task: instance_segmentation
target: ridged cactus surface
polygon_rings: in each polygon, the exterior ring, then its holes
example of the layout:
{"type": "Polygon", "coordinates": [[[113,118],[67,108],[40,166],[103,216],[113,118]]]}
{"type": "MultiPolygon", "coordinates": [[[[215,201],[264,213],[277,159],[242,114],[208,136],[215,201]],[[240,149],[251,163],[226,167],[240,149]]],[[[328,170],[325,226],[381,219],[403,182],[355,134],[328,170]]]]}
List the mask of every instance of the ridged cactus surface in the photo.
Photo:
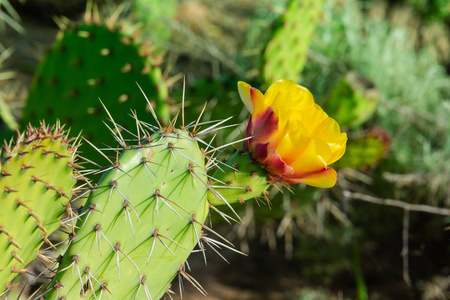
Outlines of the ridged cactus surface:
{"type": "Polygon", "coordinates": [[[200,149],[195,138],[186,131],[169,127],[150,136],[140,135],[139,142],[133,146],[126,146],[122,143],[124,149],[117,161],[113,162],[86,203],[84,210],[80,213],[81,219],[78,224],[80,228],[68,251],[65,255],[52,285],[52,290],[46,295],[46,299],[98,299],[102,297],[113,299],[159,299],[165,294],[170,283],[177,274],[191,280],[184,270],[184,263],[197,243],[203,240],[203,231],[208,232],[209,228],[203,224],[209,210],[209,204],[207,200],[208,182],[205,165],[206,158],[200,149]]]}
{"type": "Polygon", "coordinates": [[[307,53],[314,31],[316,25],[319,21],[323,10],[323,0],[291,0],[286,11],[274,29],[273,34],[265,49],[263,54],[262,71],[262,78],[265,83],[270,83],[282,78],[290,79],[296,81],[302,71],[306,61],[307,53]]]}
{"type": "MultiPolygon", "coordinates": [[[[28,123],[36,124],[44,118],[47,122],[53,122],[59,119],[77,132],[82,131],[84,136],[97,145],[113,144],[113,140],[109,134],[103,134],[104,127],[98,124],[98,120],[105,120],[107,116],[100,103],[99,98],[108,106],[109,111],[117,116],[117,121],[125,127],[134,126],[134,122],[126,113],[133,109],[149,113],[145,103],[140,101],[140,94],[136,89],[135,81],[147,91],[148,97],[154,105],[160,120],[168,120],[169,114],[167,101],[168,95],[166,83],[162,78],[161,69],[154,65],[149,47],[144,44],[137,43],[133,37],[125,33],[119,28],[108,23],[98,23],[91,20],[92,22],[66,25],[65,30],[60,31],[59,37],[39,66],[32,85],[23,118],[24,125],[28,123]]],[[[83,152],[90,151],[90,147],[82,146],[83,152]]]]}
{"type": "MultiPolygon", "coordinates": [[[[19,273],[26,272],[26,265],[34,259],[38,257],[45,259],[46,253],[38,251],[44,242],[51,244],[48,239],[49,235],[61,226],[61,217],[72,214],[72,209],[70,203],[77,175],[74,164],[76,145],[71,145],[65,131],[60,127],[48,127],[42,124],[38,129],[30,127],[15,140],[3,146],[0,167],[0,271],[0,295],[11,287],[10,282],[19,273]]],[[[64,223],[68,230],[72,231],[71,222],[64,223]]]]}

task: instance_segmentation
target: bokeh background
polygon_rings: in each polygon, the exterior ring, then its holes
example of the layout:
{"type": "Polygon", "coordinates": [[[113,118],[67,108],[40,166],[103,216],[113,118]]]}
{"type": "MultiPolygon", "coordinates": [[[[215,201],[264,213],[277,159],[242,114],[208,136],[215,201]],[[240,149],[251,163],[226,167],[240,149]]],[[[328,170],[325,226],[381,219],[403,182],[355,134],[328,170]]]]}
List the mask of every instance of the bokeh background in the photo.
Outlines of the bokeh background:
{"type": "MultiPolygon", "coordinates": [[[[219,119],[232,116],[237,128],[226,130],[215,138],[222,143],[241,138],[247,115],[237,93],[236,82],[241,79],[264,91],[275,79],[288,78],[308,88],[329,115],[337,119],[349,137],[347,153],[335,166],[338,171],[338,184],[332,189],[324,190],[302,186],[272,188],[267,199],[261,199],[237,206],[244,222],[232,225],[217,223],[214,228],[230,239],[247,257],[226,250],[222,253],[229,263],[211,254],[206,268],[201,254],[193,254],[189,261],[194,276],[208,292],[208,299],[279,299],[302,300],[325,299],[404,299],[444,300],[450,297],[450,0],[220,0],[176,0],[96,1],[87,3],[91,17],[86,17],[86,0],[0,0],[0,134],[2,139],[8,139],[33,118],[50,120],[56,118],[75,126],[79,115],[63,118],[51,109],[32,117],[23,113],[32,102],[49,108],[60,99],[42,96],[38,103],[31,96],[44,59],[57,39],[73,24],[94,18],[120,29],[142,45],[153,64],[162,70],[158,82],[169,92],[163,99],[173,115],[180,108],[184,76],[186,105],[194,120],[207,100],[206,119],[219,119]]],[[[185,284],[184,299],[206,299],[196,289],[185,284]]],[[[110,108],[117,104],[117,100],[101,98],[110,108]]],[[[86,113],[95,116],[96,109],[87,106],[86,113]]],[[[179,299],[178,288],[175,283],[173,298],[179,299]]],[[[119,85],[112,88],[119,91],[128,89],[119,85]]]]}

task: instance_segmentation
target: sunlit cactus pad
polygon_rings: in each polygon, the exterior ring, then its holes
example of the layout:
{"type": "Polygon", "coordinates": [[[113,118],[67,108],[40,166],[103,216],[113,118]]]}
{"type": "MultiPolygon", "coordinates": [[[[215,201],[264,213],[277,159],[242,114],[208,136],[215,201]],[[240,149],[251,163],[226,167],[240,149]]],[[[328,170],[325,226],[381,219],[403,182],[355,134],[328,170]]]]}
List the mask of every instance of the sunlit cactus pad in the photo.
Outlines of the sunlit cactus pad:
{"type": "MultiPolygon", "coordinates": [[[[66,132],[59,126],[49,127],[42,125],[38,129],[30,127],[15,140],[5,144],[2,148],[0,170],[0,253],[0,295],[11,287],[10,282],[17,274],[26,271],[26,265],[35,258],[39,257],[45,260],[47,253],[38,251],[44,242],[51,244],[48,239],[49,235],[61,225],[61,219],[65,213],[72,214],[70,202],[77,175],[74,162],[76,146],[71,144],[66,132]]],[[[71,222],[64,223],[68,231],[72,231],[71,222]]]]}
{"type": "MultiPolygon", "coordinates": [[[[136,82],[145,90],[161,120],[168,119],[167,88],[165,83],[162,79],[161,70],[152,63],[151,52],[148,46],[139,44],[130,36],[124,33],[115,26],[92,21],[92,22],[69,25],[59,33],[58,39],[39,66],[30,91],[28,102],[24,111],[23,124],[31,123],[38,124],[40,120],[44,119],[48,122],[53,122],[59,119],[76,131],[82,131],[84,136],[97,145],[112,144],[112,137],[108,134],[104,134],[105,127],[99,124],[99,120],[106,120],[107,116],[101,105],[99,98],[106,104],[111,112],[117,116],[117,121],[125,127],[132,126],[133,120],[126,115],[132,108],[141,112],[148,112],[147,105],[140,101],[139,91],[136,87],[136,82]]],[[[88,147],[82,147],[83,152],[89,151],[88,147]]]]}
{"type": "Polygon", "coordinates": [[[307,53],[314,31],[316,25],[320,19],[322,12],[323,0],[291,0],[286,11],[273,31],[273,34],[264,51],[262,66],[262,78],[266,85],[282,78],[290,79],[296,81],[302,71],[306,61],[307,53]]]}
{"type": "Polygon", "coordinates": [[[209,211],[209,204],[206,197],[208,188],[205,164],[206,159],[196,140],[189,135],[187,131],[170,128],[147,137],[142,133],[137,144],[133,146],[122,145],[124,149],[117,161],[113,162],[109,170],[103,177],[87,202],[78,226],[77,236],[65,256],[47,299],[73,299],[94,299],[107,294],[110,299],[161,299],[173,278],[178,274],[188,276],[184,269],[184,263],[197,243],[204,239],[201,229],[208,231],[203,223],[209,211]]]}

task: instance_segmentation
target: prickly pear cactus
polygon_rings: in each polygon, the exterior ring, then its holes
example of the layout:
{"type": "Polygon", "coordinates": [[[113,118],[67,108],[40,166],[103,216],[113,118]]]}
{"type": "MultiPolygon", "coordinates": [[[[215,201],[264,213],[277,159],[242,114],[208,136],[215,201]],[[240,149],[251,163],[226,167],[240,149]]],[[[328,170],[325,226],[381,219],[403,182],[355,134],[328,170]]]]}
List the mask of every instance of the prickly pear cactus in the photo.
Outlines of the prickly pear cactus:
{"type": "Polygon", "coordinates": [[[184,271],[184,263],[197,243],[202,243],[204,236],[202,232],[211,230],[203,223],[209,211],[207,192],[209,188],[205,165],[205,157],[192,134],[185,130],[169,127],[150,136],[145,135],[144,131],[140,132],[137,145],[131,146],[122,141],[123,150],[117,161],[113,162],[86,203],[84,211],[80,213],[81,219],[78,224],[80,228],[62,262],[53,284],[53,289],[46,295],[46,299],[98,299],[103,294],[111,299],[160,299],[177,273],[191,281],[191,277],[184,271]]]}
{"type": "MultiPolygon", "coordinates": [[[[149,47],[144,44],[140,45],[130,36],[109,22],[103,23],[88,19],[86,23],[62,25],[65,29],[60,32],[57,40],[39,66],[32,85],[23,118],[24,125],[30,122],[34,125],[44,118],[48,123],[59,119],[76,131],[82,131],[84,136],[97,145],[113,144],[112,136],[103,134],[104,127],[98,125],[98,120],[106,119],[107,115],[103,109],[99,98],[104,101],[110,111],[117,116],[117,121],[125,127],[134,126],[134,122],[127,114],[131,108],[144,112],[149,110],[140,100],[140,96],[136,86],[136,82],[145,89],[161,121],[168,120],[169,115],[167,99],[168,95],[166,83],[162,78],[161,69],[153,63],[149,47]]],[[[83,156],[89,156],[90,147],[82,146],[83,156]]]]}
{"type": "Polygon", "coordinates": [[[291,0],[285,13],[281,18],[273,31],[273,34],[266,47],[263,54],[262,71],[262,81],[268,84],[282,78],[290,79],[296,81],[302,71],[306,61],[308,49],[316,26],[320,19],[323,9],[323,0],[291,0]]]}
{"type": "Polygon", "coordinates": [[[75,151],[78,145],[71,145],[71,141],[62,127],[56,126],[50,127],[42,125],[37,129],[30,127],[15,140],[3,146],[0,167],[0,263],[0,295],[11,288],[10,281],[19,273],[27,272],[26,265],[35,258],[39,257],[46,260],[46,253],[38,250],[45,243],[52,245],[48,238],[51,233],[63,224],[69,231],[73,230],[71,222],[65,222],[61,217],[73,214],[70,201],[74,191],[74,186],[79,176],[75,169],[75,151]]]}

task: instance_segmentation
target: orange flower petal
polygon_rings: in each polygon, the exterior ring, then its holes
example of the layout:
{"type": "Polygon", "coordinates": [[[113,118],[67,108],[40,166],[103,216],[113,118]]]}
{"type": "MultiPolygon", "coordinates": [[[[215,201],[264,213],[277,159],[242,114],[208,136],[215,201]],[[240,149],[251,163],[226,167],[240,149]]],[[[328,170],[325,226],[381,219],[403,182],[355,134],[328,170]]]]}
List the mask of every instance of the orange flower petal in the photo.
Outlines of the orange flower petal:
{"type": "Polygon", "coordinates": [[[300,178],[292,178],[291,177],[289,181],[286,182],[291,183],[303,183],[312,186],[322,188],[329,188],[334,186],[336,182],[337,178],[337,174],[335,170],[332,168],[326,168],[324,170],[304,176],[300,178]]]}

